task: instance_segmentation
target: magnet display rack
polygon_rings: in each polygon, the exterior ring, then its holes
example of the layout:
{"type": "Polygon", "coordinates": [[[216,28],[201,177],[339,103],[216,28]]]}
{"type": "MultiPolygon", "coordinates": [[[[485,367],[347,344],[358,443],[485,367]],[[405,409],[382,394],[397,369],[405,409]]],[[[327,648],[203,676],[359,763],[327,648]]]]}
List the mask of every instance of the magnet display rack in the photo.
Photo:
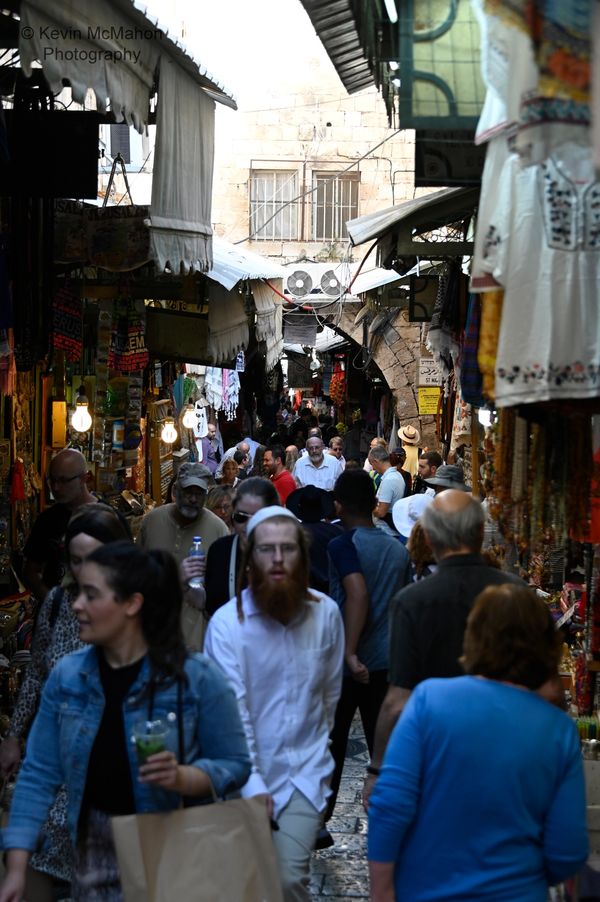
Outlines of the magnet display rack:
{"type": "Polygon", "coordinates": [[[169,484],[174,473],[173,458],[173,446],[161,441],[161,433],[165,420],[169,414],[171,404],[170,400],[160,400],[155,402],[151,402],[148,409],[150,434],[149,449],[150,477],[151,493],[153,500],[159,504],[164,503],[169,500],[166,496],[169,484]]]}

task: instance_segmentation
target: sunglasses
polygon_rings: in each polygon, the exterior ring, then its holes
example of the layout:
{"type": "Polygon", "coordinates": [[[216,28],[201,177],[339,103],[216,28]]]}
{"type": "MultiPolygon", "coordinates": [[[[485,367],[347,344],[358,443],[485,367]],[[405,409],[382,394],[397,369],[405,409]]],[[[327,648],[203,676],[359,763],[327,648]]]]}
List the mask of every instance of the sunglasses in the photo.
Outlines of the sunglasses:
{"type": "Polygon", "coordinates": [[[240,524],[247,522],[253,515],[249,513],[241,511],[236,511],[232,516],[233,522],[240,524]]]}

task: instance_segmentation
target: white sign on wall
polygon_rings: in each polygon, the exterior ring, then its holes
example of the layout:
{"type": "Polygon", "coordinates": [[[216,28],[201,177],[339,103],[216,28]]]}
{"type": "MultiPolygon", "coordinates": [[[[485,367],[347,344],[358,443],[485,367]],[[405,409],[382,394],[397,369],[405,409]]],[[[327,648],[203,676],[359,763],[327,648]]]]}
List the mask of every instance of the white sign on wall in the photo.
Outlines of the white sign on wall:
{"type": "Polygon", "coordinates": [[[442,382],[442,376],[438,366],[433,358],[420,357],[419,361],[418,376],[418,386],[441,386],[442,382]]]}

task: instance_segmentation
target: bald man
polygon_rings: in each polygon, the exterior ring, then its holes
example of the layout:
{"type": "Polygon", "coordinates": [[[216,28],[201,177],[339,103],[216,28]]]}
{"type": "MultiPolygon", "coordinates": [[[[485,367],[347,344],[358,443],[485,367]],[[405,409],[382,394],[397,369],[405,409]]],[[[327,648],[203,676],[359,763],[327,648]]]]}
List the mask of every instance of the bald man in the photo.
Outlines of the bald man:
{"type": "Polygon", "coordinates": [[[96,497],[89,492],[86,481],[88,465],[84,455],[78,450],[70,448],[61,451],[53,457],[49,468],[48,481],[55,503],[40,513],[33,526],[24,549],[25,562],[23,574],[24,580],[40,603],[49,590],[60,582],[64,574],[65,564],[63,540],[67,524],[73,512],[83,505],[97,501],[96,497]]]}
{"type": "Polygon", "coordinates": [[[423,680],[434,677],[451,677],[464,674],[458,658],[462,655],[463,637],[468,615],[477,596],[486,586],[510,582],[525,585],[518,577],[487,565],[480,556],[485,515],[480,502],[464,491],[449,489],[435,497],[421,516],[420,521],[438,565],[436,573],[399,591],[392,600],[390,608],[390,638],[389,687],[380,711],[376,727],[372,760],[367,769],[363,799],[366,806],[391,733],[415,686],[423,680]]]}

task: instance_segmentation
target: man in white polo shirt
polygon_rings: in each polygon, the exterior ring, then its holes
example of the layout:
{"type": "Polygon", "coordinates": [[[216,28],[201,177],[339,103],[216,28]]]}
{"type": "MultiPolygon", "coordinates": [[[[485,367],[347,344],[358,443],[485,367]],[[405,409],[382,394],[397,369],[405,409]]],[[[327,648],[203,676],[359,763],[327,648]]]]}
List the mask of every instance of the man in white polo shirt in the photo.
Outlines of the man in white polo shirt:
{"type": "Polygon", "coordinates": [[[383,521],[394,530],[394,526],[391,514],[391,510],[394,504],[404,496],[405,490],[405,484],[404,479],[397,469],[392,466],[389,453],[385,447],[378,445],[370,449],[368,458],[374,470],[382,476],[376,496],[377,505],[374,511],[375,520],[383,521]]]}
{"type": "Polygon", "coordinates": [[[317,436],[312,436],[307,439],[306,446],[307,454],[297,460],[294,468],[293,475],[299,487],[310,485],[329,491],[333,490],[336,480],[343,470],[339,461],[332,455],[324,454],[324,445],[322,439],[317,436]]]}

